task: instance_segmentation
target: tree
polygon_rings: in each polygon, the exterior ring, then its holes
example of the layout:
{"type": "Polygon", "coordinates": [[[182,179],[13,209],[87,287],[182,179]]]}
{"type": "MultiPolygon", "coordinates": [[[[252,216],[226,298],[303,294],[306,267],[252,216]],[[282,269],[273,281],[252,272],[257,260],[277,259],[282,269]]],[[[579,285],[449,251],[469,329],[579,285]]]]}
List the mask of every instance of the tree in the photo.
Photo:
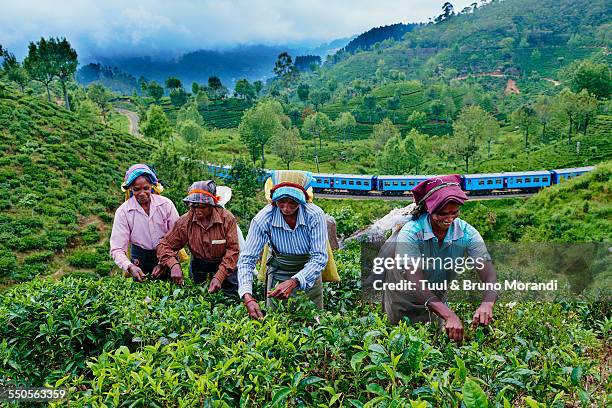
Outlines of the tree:
{"type": "Polygon", "coordinates": [[[253,86],[257,97],[258,96],[261,91],[263,87],[263,84],[261,80],[256,80],[258,81],[254,81],[253,86]]]}
{"type": "Polygon", "coordinates": [[[327,102],[330,98],[330,92],[324,89],[316,89],[310,93],[310,99],[311,101],[315,107],[315,109],[317,109],[322,105],[327,102]]]}
{"type": "Polygon", "coordinates": [[[377,160],[377,165],[378,169],[381,174],[396,175],[401,175],[408,174],[412,168],[415,168],[415,164],[418,166],[419,159],[413,142],[409,139],[404,140],[399,135],[393,137],[387,141],[382,151],[377,160]]]}
{"type": "Polygon", "coordinates": [[[444,105],[441,101],[436,99],[430,103],[429,108],[430,114],[435,118],[436,122],[440,122],[443,114],[444,114],[445,110],[445,106],[444,105]]]}
{"type": "Polygon", "coordinates": [[[548,96],[540,95],[536,98],[536,102],[533,106],[537,117],[539,121],[542,126],[541,139],[543,144],[546,140],[546,126],[550,121],[552,117],[552,101],[548,96]]]}
{"type": "Polygon", "coordinates": [[[283,52],[278,55],[277,61],[275,61],[275,65],[273,69],[274,74],[279,78],[284,80],[288,79],[294,73],[295,69],[293,63],[292,58],[287,52],[283,52]]]}
{"type": "Polygon", "coordinates": [[[26,83],[28,82],[28,74],[26,70],[16,59],[14,55],[6,50],[0,50],[0,56],[4,56],[2,67],[6,74],[8,80],[15,82],[19,87],[22,93],[24,92],[26,83]]]}
{"type": "Polygon", "coordinates": [[[524,104],[513,112],[511,116],[512,123],[519,127],[524,134],[525,140],[525,149],[529,148],[528,147],[528,139],[530,131],[534,128],[537,123],[537,118],[535,110],[529,104],[524,104]]]}
{"type": "Polygon", "coordinates": [[[87,123],[94,123],[99,122],[99,119],[102,113],[97,104],[92,101],[93,100],[85,99],[79,102],[76,112],[78,118],[83,121],[87,123]]]}
{"type": "Polygon", "coordinates": [[[277,156],[278,155],[282,162],[286,164],[288,171],[290,167],[290,163],[298,159],[301,151],[301,140],[299,136],[299,130],[294,127],[288,129],[284,129],[275,136],[273,142],[273,149],[277,156]]]}
{"type": "Polygon", "coordinates": [[[66,84],[73,76],[78,65],[77,52],[73,49],[68,41],[64,38],[60,39],[50,38],[48,43],[52,51],[54,74],[59,80],[62,88],[66,109],[71,110],[66,84]]]}
{"type": "Polygon", "coordinates": [[[612,90],[612,80],[609,67],[607,64],[593,62],[588,60],[578,61],[571,64],[568,68],[565,75],[569,82],[573,92],[578,93],[585,88],[591,94],[595,95],[599,99],[604,99],[609,97],[612,90]]]}
{"type": "Polygon", "coordinates": [[[156,105],[151,105],[147,111],[145,123],[142,129],[142,131],[145,137],[159,141],[160,147],[163,141],[171,137],[172,131],[168,119],[160,106],[156,105]]]}
{"type": "Polygon", "coordinates": [[[86,93],[88,98],[98,106],[101,112],[103,118],[105,122],[109,111],[109,100],[111,99],[112,95],[103,85],[96,83],[88,85],[86,93]]]}
{"type": "Polygon", "coordinates": [[[586,135],[588,125],[593,114],[597,108],[597,101],[596,97],[588,92],[587,89],[582,89],[578,94],[576,99],[577,105],[576,107],[578,124],[580,129],[582,129],[584,135],[586,135]]]}
{"type": "Polygon", "coordinates": [[[187,119],[180,122],[178,126],[178,132],[181,137],[188,143],[193,145],[201,143],[204,133],[204,129],[197,123],[191,119],[187,119]]]}
{"type": "Polygon", "coordinates": [[[327,133],[331,125],[330,118],[324,113],[318,112],[307,117],[304,121],[302,128],[303,131],[314,139],[318,138],[319,142],[319,149],[317,149],[317,145],[315,140],[314,147],[314,153],[315,163],[317,167],[317,172],[320,172],[319,165],[319,151],[322,146],[322,139],[323,135],[327,133]]]}
{"type": "Polygon", "coordinates": [[[196,82],[192,82],[192,87],[191,87],[193,96],[194,95],[197,95],[200,91],[202,89],[200,85],[196,82]]]}
{"type": "Polygon", "coordinates": [[[198,110],[197,106],[193,102],[183,106],[177,113],[176,122],[178,123],[189,120],[197,124],[198,126],[203,127],[204,125],[204,121],[201,115],[198,110]]]}
{"type": "Polygon", "coordinates": [[[174,88],[170,90],[169,98],[170,97],[171,102],[174,106],[179,107],[183,106],[187,101],[187,94],[183,88],[174,88]]]}
{"type": "Polygon", "coordinates": [[[470,105],[464,107],[461,111],[458,118],[453,125],[454,132],[452,140],[452,149],[456,155],[464,160],[466,168],[465,172],[469,174],[469,160],[474,158],[478,150],[480,141],[485,133],[485,129],[489,120],[495,120],[492,116],[477,105],[470,105]]]}
{"type": "Polygon", "coordinates": [[[309,95],[310,88],[308,84],[304,83],[300,83],[298,86],[297,91],[298,98],[303,102],[306,103],[308,99],[309,95]]]}
{"type": "Polygon", "coordinates": [[[410,115],[407,120],[407,124],[414,129],[418,130],[422,129],[420,128],[427,123],[427,115],[423,112],[414,110],[410,115]]]}
{"type": "Polygon", "coordinates": [[[178,88],[182,88],[182,83],[180,79],[176,77],[168,77],[165,82],[165,85],[168,90],[176,89],[178,88]]]}
{"type": "Polygon", "coordinates": [[[334,126],[339,134],[341,133],[344,141],[347,141],[347,132],[351,131],[355,128],[356,124],[356,119],[351,113],[347,112],[343,112],[338,116],[334,122],[334,126]]]}
{"type": "Polygon", "coordinates": [[[250,101],[255,98],[256,94],[255,89],[249,82],[247,79],[241,79],[236,82],[235,87],[235,93],[238,97],[248,99],[246,100],[250,101]]]}
{"type": "Polygon", "coordinates": [[[197,105],[198,109],[203,109],[209,106],[210,101],[207,94],[204,90],[200,89],[198,93],[195,96],[195,102],[197,105]]]}
{"type": "Polygon", "coordinates": [[[373,136],[376,150],[381,151],[385,146],[388,140],[394,137],[400,137],[400,132],[390,119],[386,118],[379,124],[374,125],[373,132],[373,136]]]}
{"type": "Polygon", "coordinates": [[[148,95],[154,99],[157,104],[159,104],[159,102],[164,93],[164,90],[162,86],[155,81],[153,79],[147,86],[146,91],[148,95]]]}
{"type": "Polygon", "coordinates": [[[44,84],[46,89],[49,103],[51,99],[49,86],[55,76],[55,71],[53,59],[53,51],[51,47],[45,39],[42,37],[38,43],[30,42],[28,48],[28,54],[24,60],[24,66],[31,78],[44,84]]]}
{"type": "Polygon", "coordinates": [[[261,166],[265,167],[265,157],[264,148],[268,141],[284,129],[283,122],[286,119],[281,105],[278,101],[272,100],[266,100],[259,103],[245,112],[239,125],[238,129],[241,139],[250,150],[253,163],[255,164],[259,149],[261,160],[261,166]]]}

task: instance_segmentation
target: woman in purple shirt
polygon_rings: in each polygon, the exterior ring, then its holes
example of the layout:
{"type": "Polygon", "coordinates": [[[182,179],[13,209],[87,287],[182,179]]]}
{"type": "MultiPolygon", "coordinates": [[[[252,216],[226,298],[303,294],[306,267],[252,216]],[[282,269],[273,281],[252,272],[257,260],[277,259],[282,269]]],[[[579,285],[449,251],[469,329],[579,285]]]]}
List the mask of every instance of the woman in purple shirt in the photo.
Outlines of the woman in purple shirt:
{"type": "Polygon", "coordinates": [[[179,215],[172,201],[158,194],[164,189],[159,182],[155,173],[147,166],[143,164],[135,164],[126,171],[122,188],[130,197],[116,211],[110,241],[110,254],[117,265],[132,276],[136,281],[142,282],[148,274],[153,278],[169,278],[169,274],[158,262],[156,254],[156,247],[164,236],[171,230],[178,219],[179,215]],[[130,247],[131,258],[127,256],[128,243],[130,247]]]}

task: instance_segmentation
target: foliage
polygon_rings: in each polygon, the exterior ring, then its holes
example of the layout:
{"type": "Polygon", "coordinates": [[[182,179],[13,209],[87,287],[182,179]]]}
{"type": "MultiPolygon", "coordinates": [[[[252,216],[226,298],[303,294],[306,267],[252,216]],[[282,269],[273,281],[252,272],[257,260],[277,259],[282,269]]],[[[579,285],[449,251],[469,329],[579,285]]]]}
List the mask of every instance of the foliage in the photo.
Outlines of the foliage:
{"type": "Polygon", "coordinates": [[[285,129],[276,135],[273,140],[272,148],[275,153],[287,167],[288,170],[290,167],[290,163],[299,158],[301,151],[301,140],[299,136],[299,130],[294,127],[289,129],[285,129]]]}
{"type": "Polygon", "coordinates": [[[262,167],[265,167],[265,157],[264,148],[268,141],[284,129],[283,123],[289,119],[284,116],[282,106],[277,101],[269,100],[264,100],[245,112],[238,128],[241,140],[249,148],[254,165],[258,154],[260,154],[262,167]]]}
{"type": "Polygon", "coordinates": [[[172,131],[168,120],[161,107],[152,104],[147,111],[146,116],[146,120],[142,128],[142,133],[147,137],[158,142],[160,144],[171,137],[172,131]]]}
{"type": "Polygon", "coordinates": [[[582,61],[576,61],[569,66],[565,71],[565,75],[570,84],[572,91],[578,93],[584,89],[589,93],[595,95],[598,99],[608,98],[612,90],[612,80],[608,64],[598,63],[586,60],[582,61]]]}

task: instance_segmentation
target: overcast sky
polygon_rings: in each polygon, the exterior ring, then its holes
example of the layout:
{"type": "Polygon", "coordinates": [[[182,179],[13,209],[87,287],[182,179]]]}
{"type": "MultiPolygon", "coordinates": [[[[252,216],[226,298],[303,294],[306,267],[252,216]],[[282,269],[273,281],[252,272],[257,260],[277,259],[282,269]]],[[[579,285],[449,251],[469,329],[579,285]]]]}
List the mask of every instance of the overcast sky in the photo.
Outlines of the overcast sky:
{"type": "MultiPolygon", "coordinates": [[[[28,43],[41,37],[65,36],[78,52],[81,61],[95,55],[119,53],[123,54],[146,55],[159,51],[179,53],[204,48],[225,48],[240,44],[285,44],[301,42],[325,42],[363,32],[373,27],[400,22],[427,22],[430,17],[440,14],[443,1],[427,0],[171,0],[133,0],[129,1],[109,0],[0,0],[0,43],[21,58],[26,55],[28,43]]],[[[451,1],[457,12],[476,0],[451,1]]]]}

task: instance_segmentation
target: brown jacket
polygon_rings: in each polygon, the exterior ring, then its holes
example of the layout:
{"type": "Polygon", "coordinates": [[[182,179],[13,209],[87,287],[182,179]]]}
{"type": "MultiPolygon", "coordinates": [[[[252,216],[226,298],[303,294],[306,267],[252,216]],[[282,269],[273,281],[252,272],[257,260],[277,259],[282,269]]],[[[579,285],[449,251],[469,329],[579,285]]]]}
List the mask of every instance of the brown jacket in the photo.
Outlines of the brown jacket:
{"type": "Polygon", "coordinates": [[[222,261],[214,276],[221,282],[231,273],[235,270],[239,254],[236,219],[231,212],[220,207],[214,207],[209,224],[199,222],[191,210],[179,218],[173,228],[157,246],[157,254],[160,264],[172,267],[176,262],[177,252],[187,244],[192,255],[196,258],[209,261],[222,261]]]}

